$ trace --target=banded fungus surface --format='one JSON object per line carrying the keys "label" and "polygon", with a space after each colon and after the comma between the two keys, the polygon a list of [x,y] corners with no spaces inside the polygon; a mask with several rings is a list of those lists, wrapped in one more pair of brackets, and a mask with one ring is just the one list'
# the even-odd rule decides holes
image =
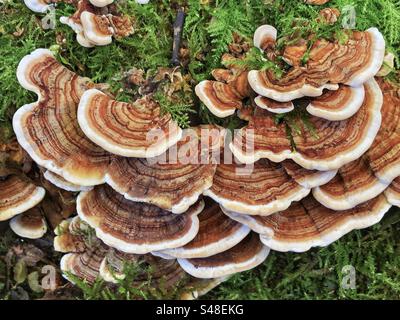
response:
{"label": "banded fungus surface", "polygon": [[[317,39],[312,45],[306,63],[302,59],[308,42],[304,40],[277,50],[278,32],[273,26],[263,25],[257,29],[254,35],[253,44],[267,60],[275,63],[278,55],[290,67],[278,78],[272,68],[261,70],[240,70],[248,75],[248,84],[251,88],[245,97],[231,94],[228,99],[226,84],[209,86],[209,91],[204,91],[205,85],[200,86],[196,92],[199,98],[213,114],[224,117],[235,113],[248,123],[238,130],[229,146],[236,159],[236,164],[221,164],[217,168],[212,187],[204,193],[219,203],[223,212],[233,219],[248,226],[252,231],[259,234],[262,243],[274,250],[302,252],[316,246],[326,246],[352,230],[368,227],[380,221],[392,205],[398,205],[397,135],[399,96],[398,87],[379,77],[385,74],[384,58],[390,61],[390,56],[385,54],[385,43],[381,34],[375,27],[364,32],[350,31],[347,43]],[[320,12],[320,17],[331,19],[341,13],[325,10]],[[230,103],[229,114],[221,113],[222,108],[227,111],[226,102]],[[251,166],[245,174],[237,169]],[[229,89],[235,93],[236,87],[232,84]]]}

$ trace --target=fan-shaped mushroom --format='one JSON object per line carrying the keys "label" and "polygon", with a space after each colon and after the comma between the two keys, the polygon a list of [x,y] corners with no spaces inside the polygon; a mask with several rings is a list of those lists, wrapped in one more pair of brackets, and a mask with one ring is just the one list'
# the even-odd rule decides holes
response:
{"label": "fan-shaped mushroom", "polygon": [[28,211],[16,216],[10,220],[10,227],[14,233],[15,233],[19,236],[24,238],[35,239],[41,238],[47,231],[47,226],[46,222],[41,213],[39,209],[33,208]]}
{"label": "fan-shaped mushroom", "polygon": [[278,114],[282,113],[286,113],[291,111],[294,110],[294,106],[293,102],[278,102],[268,98],[260,96],[259,96],[254,99],[254,101],[259,108],[265,109],[273,113],[278,113]]}
{"label": "fan-shaped mushroom", "polygon": [[[116,158],[112,161],[108,171],[106,182],[129,200],[134,201],[151,203],[174,213],[182,213],[195,203],[202,192],[210,188],[212,184],[214,174],[217,166],[213,157],[213,153],[219,152],[224,142],[225,130],[216,126],[206,125],[184,130],[183,137],[176,146],[160,157],[151,159],[133,158]],[[186,155],[188,151],[193,153],[191,160]]]}
{"label": "fan-shaped mushroom", "polygon": [[257,215],[261,214],[268,215],[285,209],[290,206],[291,202],[300,200],[308,195],[310,189],[305,188],[298,184],[288,175],[282,165],[273,163],[265,159],[258,161],[251,166],[236,163],[228,164],[219,164],[217,168],[212,187],[204,192],[205,195],[209,196],[226,208],[230,210],[246,214]]}
{"label": "fan-shaped mushroom", "polygon": [[288,251],[303,252],[308,250],[312,247],[321,246],[327,246],[352,230],[357,229],[365,228],[378,223],[391,206],[383,195],[379,196],[362,204],[349,210],[337,211],[326,208],[319,203],[311,196],[293,204],[287,210],[268,216],[254,216],[242,215],[224,210],[229,217],[247,225],[255,231],[261,233],[261,241],[267,246],[274,250],[285,252]]}
{"label": "fan-shaped mushroom", "polygon": [[170,114],[163,114],[158,103],[148,97],[136,100],[133,104],[115,101],[97,89],[92,89],[85,92],[80,99],[78,110],[78,121],[81,128],[88,138],[104,149],[112,153],[123,156],[132,157],[154,157],[163,153],[170,147],[178,142],[182,135],[182,131],[178,126],[171,118]]}
{"label": "fan-shaped mushroom", "polygon": [[[94,283],[99,275],[99,269],[102,262],[108,251],[108,247],[99,242],[97,244],[87,248],[84,252],[80,253],[69,253],[64,255],[61,259],[60,264],[60,268],[63,273],[70,273],[77,277],[81,279],[85,279],[88,283]],[[68,274],[64,274],[64,277],[71,282],[74,283],[74,281],[68,277]]]}
{"label": "fan-shaped mushroom", "polygon": [[[307,52],[308,48],[308,44],[306,40],[302,38],[291,44],[286,46],[283,51],[282,58],[287,64],[291,66],[298,67],[303,64],[303,58]],[[336,90],[335,86],[331,89]]]}
{"label": "fan-shaped mushroom", "polygon": [[322,19],[322,22],[329,24],[335,24],[338,20],[341,14],[341,12],[336,8],[324,8],[326,9],[322,9],[319,13],[319,18],[316,19],[318,20],[316,21],[321,22]]}
{"label": "fan-shaped mushroom", "polygon": [[[234,114],[235,110],[242,108],[243,104],[242,100],[250,95],[250,88],[247,79],[248,72],[243,68],[238,66],[233,62],[229,65],[229,69],[217,69],[213,70],[212,74],[216,81],[205,80],[199,83],[195,88],[196,94],[199,98],[214,115],[222,118]],[[236,58],[226,53],[222,58],[223,63],[228,63]]]}
{"label": "fan-shaped mushroom", "polygon": [[114,0],[24,0],[26,6],[34,12],[43,13],[49,10],[50,6],[57,3],[62,2],[70,3],[76,5],[76,11],[72,16],[66,17],[64,16],[60,18],[60,22],[71,27],[76,34],[78,43],[85,47],[90,47],[110,44],[113,36],[121,37],[125,37],[133,33],[133,27],[129,17],[125,16],[120,16],[111,14],[107,7]]}
{"label": "fan-shaped mushroom", "polygon": [[238,223],[225,216],[217,203],[211,201],[207,203],[205,208],[199,216],[200,225],[198,233],[194,239],[183,247],[172,249],[164,250],[160,253],[173,257],[182,258],[195,258],[208,257],[222,252],[228,250],[236,245],[245,238],[250,231],[248,227]]}
{"label": "fan-shaped mushroom", "polygon": [[48,170],[47,169],[43,175],[45,179],[57,187],[64,190],[72,192],[85,191],[87,191],[91,189],[91,187],[86,187],[77,185],[70,182],[66,180],[62,177]]}
{"label": "fan-shaped mushroom", "polygon": [[383,121],[378,134],[373,144],[367,153],[369,164],[375,175],[379,180],[384,182],[389,183],[400,175],[400,107],[400,93],[397,87],[388,82],[384,81],[380,78],[377,78],[384,94],[383,97],[383,105],[382,109]]}
{"label": "fan-shaped mushroom", "polygon": [[[106,15],[97,15],[88,11],[84,11],[80,14],[79,19],[82,27],[82,31],[83,35],[87,41],[93,45],[97,45],[101,46],[110,44],[112,41],[112,37],[114,32],[111,26],[109,19]],[[60,21],[63,23],[68,24],[68,18]]]}
{"label": "fan-shaped mushroom", "polygon": [[334,122],[315,117],[310,117],[309,122],[314,129],[313,133],[300,122],[301,134],[293,136],[296,152],[292,151],[292,143],[287,137],[287,132],[284,124],[276,124],[270,114],[260,112],[253,117],[247,126],[238,131],[230,147],[234,155],[243,163],[252,163],[261,158],[267,158],[276,162],[280,162],[286,159],[291,159],[303,167],[312,170],[335,170],[348,163],[358,158],[370,148],[381,125],[381,107],[383,102],[381,90],[375,80],[370,80],[365,85],[365,98],[362,106],[354,116],[348,119]]}
{"label": "fan-shaped mushroom", "polygon": [[318,40],[311,49],[307,63],[303,66],[295,66],[281,78],[277,79],[271,70],[260,71],[254,70],[250,71],[248,75],[249,84],[256,93],[262,96],[281,102],[286,102],[306,96],[314,97],[319,96],[323,93],[323,89],[335,90],[338,88],[337,84],[345,84],[354,87],[358,87],[375,76],[381,67],[383,62],[385,50],[385,42],[381,33],[375,28],[371,28],[364,32],[354,31],[347,43],[341,44],[337,41],[333,42],[329,42],[325,40]]}
{"label": "fan-shaped mushroom", "polygon": [[307,107],[307,111],[312,115],[333,121],[338,121],[347,119],[354,115],[359,110],[363,103],[365,96],[364,86],[357,87],[353,87],[342,85],[340,85],[339,89],[335,91],[327,91],[319,97],[313,99]]}
{"label": "fan-shaped mushroom", "polygon": [[83,224],[85,223],[77,216],[66,220],[61,221],[61,223],[56,227],[54,231],[55,235],[53,242],[54,250],[60,252],[67,253],[74,252],[72,253],[84,252],[87,246],[83,234],[88,230],[88,226]]}
{"label": "fan-shaped mushroom", "polygon": [[[142,255],[130,254],[119,251],[104,244],[94,236],[90,241],[85,241],[84,234],[87,226],[78,216],[68,220],[64,220],[55,231],[57,235],[54,240],[55,249],[62,252],[72,252],[64,256],[61,261],[61,271],[68,272],[89,283],[93,283],[95,279],[100,277],[107,282],[111,283],[115,283],[126,278],[125,267],[129,264],[137,265],[138,269],[133,280],[133,285],[141,285],[150,281],[150,286],[158,288],[163,292],[175,288],[179,284],[182,290],[181,299],[192,299],[204,294],[226,279],[226,277],[217,279],[203,280],[192,278],[182,269],[175,259],[167,260],[155,257],[150,254]],[[70,281],[73,282],[66,273],[65,277]],[[70,239],[63,237],[69,235]]]}
{"label": "fan-shaped mushroom", "polygon": [[254,34],[253,39],[253,45],[263,51],[266,51],[275,47],[277,36],[277,29],[270,25],[261,25],[261,26],[257,28]]}
{"label": "fan-shaped mushroom", "polygon": [[252,232],[247,235],[239,244],[228,250],[218,254],[205,258],[183,259],[178,259],[179,263],[184,270],[191,275],[198,278],[216,278],[233,274],[251,269],[262,263],[267,257],[269,253],[270,249],[261,243],[257,234]]}
{"label": "fan-shaped mushroom", "polygon": [[80,186],[90,186],[104,182],[104,177],[111,158],[109,154],[86,138],[80,128],[76,119],[77,106],[81,96],[85,90],[94,86],[89,79],[83,78],[68,70],[57,61],[49,50],[38,49],[22,59],[17,70],[17,76],[21,85],[28,90],[35,92],[38,96],[38,102],[25,105],[18,109],[13,118],[13,127],[19,143],[26,150],[33,160],[41,166],[59,175],[66,180]]}
{"label": "fan-shaped mushroom", "polygon": [[362,157],[340,168],[336,176],[326,184],[313,189],[313,195],[317,201],[324,205],[324,206],[333,210],[343,210],[350,209],[361,203],[369,200],[379,195],[388,187],[388,183],[381,181],[375,177],[373,171],[369,168],[367,157]]}
{"label": "fan-shaped mushroom", "polygon": [[107,244],[123,252],[140,254],[182,246],[189,242],[196,236],[199,227],[198,214],[204,209],[204,202],[200,201],[195,204],[185,213],[178,215],[159,208],[153,205],[126,200],[123,196],[117,193],[107,186],[103,185],[95,187],[93,190],[86,192],[81,192],[77,201],[77,210],[80,218],[94,228],[98,237]]}
{"label": "fan-shaped mushroom", "polygon": [[[45,191],[42,187],[38,187],[27,180],[15,175],[10,175],[4,178],[0,177],[0,221],[5,221],[32,208],[42,201],[45,195]],[[21,221],[20,219],[15,221]]]}
{"label": "fan-shaped mushroom", "polygon": [[283,166],[288,175],[292,177],[297,183],[307,189],[311,189],[328,183],[332,179],[333,179],[337,172],[337,170],[326,171],[310,170],[305,169],[291,160],[286,160],[282,162]]}
{"label": "fan-shaped mushroom", "polygon": [[77,41],[84,47],[102,46],[112,43],[112,36],[125,37],[133,33],[133,27],[129,17],[123,16],[118,16],[108,13],[107,7],[109,1],[103,1],[95,0],[98,4],[102,3],[101,8],[93,4],[91,0],[81,0],[77,2],[76,11],[71,17],[61,17],[60,22],[69,26],[74,30],[77,35]]}

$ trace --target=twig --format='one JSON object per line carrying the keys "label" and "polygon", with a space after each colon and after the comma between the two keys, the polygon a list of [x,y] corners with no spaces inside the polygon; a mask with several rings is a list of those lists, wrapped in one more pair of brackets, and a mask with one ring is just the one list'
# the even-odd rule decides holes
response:
{"label": "twig", "polygon": [[173,26],[174,33],[173,44],[173,49],[171,63],[172,65],[177,66],[180,64],[179,55],[179,53],[181,45],[181,40],[182,36],[185,17],[185,13],[182,7],[178,11],[176,19]]}

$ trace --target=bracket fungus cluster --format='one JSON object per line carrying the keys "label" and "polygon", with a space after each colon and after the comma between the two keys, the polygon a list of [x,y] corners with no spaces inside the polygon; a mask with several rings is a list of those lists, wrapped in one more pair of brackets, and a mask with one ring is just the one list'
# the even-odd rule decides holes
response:
{"label": "bracket fungus cluster", "polygon": [[65,272],[68,279],[68,273],[92,283],[98,278],[103,279],[110,287],[125,279],[124,269],[129,265],[139,265],[140,267],[133,280],[133,285],[137,284],[143,287],[142,283],[147,283],[151,279],[149,286],[154,289],[167,290],[178,285],[180,289],[178,293],[181,299],[192,299],[204,294],[225,280],[226,276],[214,279],[198,279],[188,275],[180,265],[175,258],[164,259],[151,254],[131,254],[120,251],[106,245],[100,240],[94,236],[88,236],[87,230],[90,227],[82,221],[79,217],[75,217],[64,221],[55,230],[56,236],[54,240],[55,249],[65,254],[61,260],[61,270]]}
{"label": "bracket fungus cluster", "polygon": [[76,12],[72,15],[68,17],[61,17],[60,22],[71,27],[76,34],[76,37],[79,44],[85,47],[101,46],[110,44],[113,37],[123,38],[128,36],[133,33],[133,25],[131,19],[127,16],[119,15],[117,9],[112,5],[113,0],[51,0],[24,0],[25,4],[34,12],[43,13],[47,12],[53,6],[60,2],[70,3],[76,5]]}
{"label": "bracket fungus cluster", "polygon": [[[250,70],[235,61],[245,56],[223,55],[228,68],[213,70],[214,79],[200,82],[194,91],[212,113],[219,117],[231,116],[238,110],[247,124],[236,132],[229,142],[227,130],[215,125],[199,125],[183,131],[150,93],[130,103],[117,101],[98,84],[76,74],[58,62],[49,50],[38,49],[22,59],[17,70],[18,80],[24,88],[37,94],[38,101],[21,107],[14,115],[13,126],[19,143],[44,172],[46,181],[68,191],[77,192],[76,217],[62,223],[55,232],[54,247],[65,254],[61,261],[61,269],[93,283],[98,276],[113,286],[124,278],[124,261],[155,267],[151,284],[173,286],[185,279],[199,290],[188,293],[191,298],[205,292],[232,274],[254,268],[266,259],[270,250],[302,252],[316,246],[326,246],[353,229],[365,228],[379,221],[392,205],[400,205],[399,107],[399,90],[378,77],[385,56],[385,43],[379,31],[373,27],[365,32],[351,31],[347,42],[317,40],[310,49],[308,62],[300,63],[303,45],[284,48],[282,58],[291,67],[279,78],[270,70]],[[34,206],[38,189],[23,199],[11,189],[0,193],[0,217],[7,219]],[[274,60],[278,31],[267,25],[256,29],[253,45],[265,54],[264,59]],[[98,21],[96,11],[83,11],[88,6],[106,7],[111,1],[85,1],[81,0],[76,18],[83,29],[81,36],[92,44],[101,44],[88,35],[97,29],[86,25],[86,12],[94,22]],[[15,221],[24,226],[29,216],[39,224],[33,211]],[[232,162],[219,161],[225,151],[231,151],[234,157]],[[94,241],[87,241],[85,231],[94,229]],[[147,280],[144,272],[137,274],[135,281]],[[0,181],[0,185],[12,180],[12,176]],[[25,189],[38,187],[25,184]]]}
{"label": "bracket fungus cluster", "polygon": [[[101,247],[111,247],[130,255],[155,255],[157,259],[176,260],[176,264],[185,273],[198,278],[211,279],[212,283],[219,283],[219,278],[249,269],[263,262],[270,251],[249,228],[229,218],[223,213],[218,204],[209,199],[204,206],[203,193],[212,187],[220,153],[225,144],[226,129],[213,125],[203,125],[183,130],[178,127],[169,114],[161,113],[159,104],[148,95],[132,103],[117,102],[101,91],[102,86],[92,83],[89,79],[80,77],[60,64],[48,50],[38,49],[21,60],[16,74],[22,86],[38,95],[38,101],[19,108],[14,116],[13,125],[18,141],[37,164],[43,167],[44,178],[58,187],[69,191],[78,192],[76,211],[81,220],[94,229]],[[96,249],[78,254],[67,255],[62,261],[62,267],[92,280],[92,271],[100,266],[96,256],[102,250]],[[64,252],[82,247],[76,238],[69,235],[58,235],[55,240],[55,249]],[[243,248],[250,248],[244,256],[239,255]],[[197,264],[201,264],[201,270],[197,270]]]}
{"label": "bracket fungus cluster", "polygon": [[[244,95],[238,95],[236,83],[230,85],[213,75],[216,81],[204,81],[197,86],[196,91],[199,98],[212,113],[221,117],[233,114],[238,109],[238,116],[249,123],[238,130],[229,146],[236,159],[236,163],[218,165],[212,187],[203,193],[219,203],[223,212],[231,218],[249,227],[253,233],[258,233],[263,244],[274,250],[302,252],[316,246],[326,246],[352,230],[368,227],[378,222],[392,205],[399,205],[398,164],[398,113],[400,102],[398,88],[379,77],[385,74],[383,63],[385,56],[385,43],[381,34],[375,27],[363,32],[351,31],[346,43],[318,40],[312,45],[306,63],[302,59],[307,47],[307,40],[295,46],[286,46],[281,52],[276,51],[277,29],[265,24],[257,29],[254,36],[254,46],[264,54],[264,59],[272,61],[279,55],[290,67],[279,78],[271,69],[255,70],[240,69],[247,77],[247,84],[251,89]],[[246,81],[242,79],[241,87],[246,87]],[[252,104],[246,107],[249,98]]]}

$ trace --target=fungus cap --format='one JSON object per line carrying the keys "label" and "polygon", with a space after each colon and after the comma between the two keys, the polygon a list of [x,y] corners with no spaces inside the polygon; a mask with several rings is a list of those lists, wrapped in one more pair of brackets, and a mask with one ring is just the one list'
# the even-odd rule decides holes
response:
{"label": "fungus cap", "polygon": [[230,148],[237,159],[243,163],[251,164],[262,158],[267,158],[275,162],[281,162],[290,158],[305,169],[325,171],[336,170],[342,166],[360,157],[370,148],[377,134],[381,124],[381,108],[383,103],[382,92],[376,81],[372,79],[365,84],[365,98],[363,104],[357,113],[349,119],[334,122],[315,117],[309,117],[309,123],[314,127],[314,133],[304,127],[304,123],[298,123],[302,135],[293,135],[293,141],[296,147],[296,152],[292,152],[292,145],[287,136],[285,124],[276,124],[273,118],[268,114],[256,113],[247,126],[238,131],[234,139],[230,144]]}
{"label": "fungus cap", "polygon": [[176,144],[182,138],[182,131],[178,126],[171,118],[169,114],[162,115],[160,105],[148,97],[137,100],[133,103],[127,103],[115,101],[97,89],[91,89],[84,92],[80,100],[78,110],[78,121],[81,128],[88,138],[101,147],[111,153],[127,157],[139,157],[143,158],[154,157],[162,154],[170,147]]}
{"label": "fungus cap", "polygon": [[13,128],[19,143],[37,164],[61,176],[66,180],[77,185],[90,186],[103,183],[105,174],[111,158],[110,154],[106,152],[88,139],[81,130],[76,119],[76,113],[79,100],[85,90],[95,86],[89,79],[80,77],[63,66],[55,59],[51,51],[44,49],[37,49],[22,59],[17,70],[17,77],[20,83],[24,88],[37,94],[39,98],[37,102],[25,105],[18,109],[13,118]]}
{"label": "fungus cap", "polygon": [[45,189],[41,187],[37,187],[32,183],[16,175],[11,175],[3,179],[0,179],[0,221],[5,221],[32,208],[42,201],[45,195]]}
{"label": "fungus cap", "polygon": [[207,203],[205,208],[199,216],[200,225],[198,233],[194,239],[183,247],[165,250],[160,253],[179,258],[197,258],[208,257],[222,252],[228,250],[236,245],[245,238],[250,231],[248,227],[229,219],[221,210],[218,204],[211,201]]}
{"label": "fungus cap", "polygon": [[[195,93],[211,112],[218,117],[223,118],[234,114],[236,109],[241,109],[243,106],[243,99],[244,99],[250,96],[250,89],[247,78],[248,72],[232,63],[229,67],[229,69],[215,69],[212,73],[216,81],[205,80],[200,82],[195,88]],[[227,63],[231,60],[236,59],[228,55],[224,55],[222,60]]]}
{"label": "fungus cap", "polygon": [[292,177],[297,183],[307,189],[311,189],[325,184],[334,178],[337,172],[337,170],[326,171],[310,170],[305,169],[291,160],[286,160],[282,162],[283,166],[288,175]]}
{"label": "fungus cap", "polygon": [[340,168],[336,176],[326,184],[315,188],[312,191],[314,198],[324,206],[333,210],[345,210],[350,209],[379,195],[387,188],[389,184],[376,178],[373,172],[368,165],[368,159],[362,157]]}
{"label": "fungus cap", "polygon": [[155,251],[179,247],[184,245],[191,241],[198,234],[199,222],[197,215],[204,209],[204,202],[200,201],[189,208],[187,212],[178,215],[149,204],[129,201],[106,185],[101,186],[96,186],[93,190],[80,193],[77,200],[77,211],[80,218],[96,230],[97,237],[110,246],[127,253],[143,254]]}
{"label": "fungus cap", "polygon": [[236,163],[228,164],[219,164],[215,174],[212,187],[203,193],[210,197],[227,209],[238,212],[251,215],[268,215],[288,208],[293,201],[298,201],[305,197],[309,194],[310,189],[304,188],[288,175],[281,164],[276,164],[266,159],[262,159],[250,166]]}
{"label": "fungus cap", "polygon": [[247,235],[240,243],[228,250],[223,252],[206,258],[184,259],[178,259],[179,263],[184,270],[191,275],[198,278],[217,278],[248,270],[260,265],[268,256],[270,249],[261,243],[257,234],[252,232]]}
{"label": "fungus cap", "polygon": [[66,254],[61,258],[60,263],[60,268],[63,273],[65,278],[72,283],[74,283],[72,279],[68,278],[67,272],[72,274],[81,279],[85,280],[91,284],[95,282],[99,275],[99,270],[101,263],[106,255],[108,250],[108,247],[101,243],[95,243],[97,244],[87,248],[84,252],[80,253],[70,253]]}
{"label": "fungus cap", "polygon": [[84,36],[87,41],[92,44],[102,46],[110,44],[112,41],[112,37],[114,32],[108,20],[107,16],[102,15],[100,16],[88,11],[83,11],[80,16],[80,22],[82,26]]}
{"label": "fungus cap", "polygon": [[341,85],[338,90],[326,92],[319,97],[312,100],[307,107],[307,111],[312,115],[333,121],[338,121],[347,119],[354,115],[360,108],[364,102],[365,94],[364,86],[356,87]]}
{"label": "fungus cap", "polygon": [[52,3],[56,1],[46,0],[24,0],[25,5],[31,10],[38,13],[45,13],[49,8]]}
{"label": "fungus cap", "polygon": [[276,41],[277,37],[277,29],[270,25],[261,25],[261,26],[257,28],[254,34],[253,39],[253,43],[255,47],[260,49],[260,50],[264,51],[268,48],[275,46]]}
{"label": "fungus cap", "polygon": [[83,225],[83,223],[78,216],[61,221],[59,225],[55,228],[54,232],[56,236],[54,238],[53,243],[55,251],[60,252],[66,253],[73,252],[83,252],[87,249],[87,245],[83,236],[82,236],[87,230],[86,226]]}
{"label": "fungus cap", "polygon": [[140,268],[134,278],[132,285],[140,285],[150,280],[151,287],[156,288],[162,286],[162,289],[165,290],[173,288],[184,279],[187,275],[177,262],[176,260],[167,260],[155,257],[149,254],[141,255],[127,254],[110,248],[110,249],[100,265],[99,272],[100,277],[108,282],[115,283],[126,278],[124,271],[124,267],[126,263],[132,263],[137,264]]}
{"label": "fungus cap", "polygon": [[286,113],[294,110],[294,106],[293,102],[289,101],[290,102],[278,102],[268,98],[261,96],[257,96],[254,100],[257,106],[263,109],[265,109],[273,113],[281,114],[282,113]]}
{"label": "fungus cap", "polygon": [[359,204],[369,200],[375,197],[384,191],[392,182],[396,178],[400,176],[400,122],[400,111],[398,107],[400,102],[396,87],[389,83],[379,80],[383,93],[383,105],[381,110],[382,118],[382,125],[371,147],[362,157],[347,164],[340,168],[336,177],[328,183],[313,190],[314,197],[325,206],[337,210],[342,210],[349,209]]}
{"label": "fungus cap", "polygon": [[114,0],[89,0],[89,2],[93,5],[97,7],[104,7],[114,2]]}
{"label": "fungus cap", "polygon": [[160,157],[148,159],[138,158],[114,158],[110,165],[106,181],[113,189],[124,195],[127,200],[150,203],[175,213],[181,213],[186,211],[190,206],[194,204],[203,192],[211,187],[217,165],[214,156],[219,154],[220,148],[224,146],[225,129],[210,125],[204,125],[183,130],[183,138],[173,147]]}
{"label": "fungus cap", "polygon": [[386,81],[381,78],[377,78],[383,93],[382,120],[382,124],[374,142],[366,154],[369,161],[369,166],[379,180],[388,184],[400,175],[400,108],[398,107],[400,104],[400,92],[398,87]]}
{"label": "fungus cap", "polygon": [[394,179],[387,189],[386,189],[384,193],[386,198],[389,203],[395,206],[400,207],[400,177]]}
{"label": "fungus cap", "polygon": [[80,186],[72,183],[66,180],[62,177],[48,170],[47,169],[43,175],[45,179],[57,187],[64,190],[71,192],[87,191],[91,189],[93,187],[90,187]]}
{"label": "fungus cap", "polygon": [[252,230],[260,232],[261,236],[261,241],[267,246],[274,250],[284,252],[290,251],[299,252],[303,252],[308,250],[313,247],[322,247],[327,246],[352,230],[366,228],[378,223],[391,206],[382,194],[375,198],[348,210],[336,211],[327,208],[320,204],[311,195],[299,202],[293,203],[287,210],[268,216],[252,216],[250,217],[231,212],[227,212],[231,218],[248,225]]}
{"label": "fungus cap", "polygon": [[358,87],[373,78],[378,72],[382,65],[385,52],[385,42],[383,37],[377,28],[370,28],[364,32],[354,31],[346,43],[342,44],[337,41],[333,42],[329,42],[326,40],[319,40],[314,43],[310,51],[307,63],[303,66],[295,66],[288,71],[285,75],[278,79],[271,70],[251,70],[248,74],[249,84],[257,94],[281,102],[286,102],[306,96],[315,97],[322,95],[324,89],[333,90],[338,90],[338,84],[345,84],[354,87]]}
{"label": "fungus cap", "polygon": [[47,226],[46,222],[41,213],[38,209],[32,209],[24,213],[16,216],[10,220],[10,227],[14,233],[21,237],[31,239],[38,239],[42,237],[47,231]]}

